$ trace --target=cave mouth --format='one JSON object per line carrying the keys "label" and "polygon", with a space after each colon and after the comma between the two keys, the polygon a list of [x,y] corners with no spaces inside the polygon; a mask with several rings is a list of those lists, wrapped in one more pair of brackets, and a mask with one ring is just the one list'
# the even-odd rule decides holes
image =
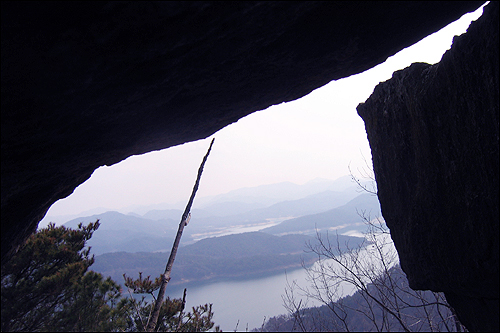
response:
{"label": "cave mouth", "polygon": [[206,138],[225,126],[255,111],[298,98],[331,81],[365,71],[382,62],[388,57],[480,6],[483,2],[372,3],[368,2],[247,2],[226,6],[221,3],[133,2],[27,3],[2,1],[2,264],[36,228],[54,202],[67,197],[101,165],[113,165],[129,157]]}
{"label": "cave mouth", "polygon": [[[345,175],[351,160],[365,158],[372,160],[363,123],[355,111],[358,104],[365,101],[379,82],[389,79],[395,71],[405,68],[415,62],[437,63],[443,53],[449,48],[449,44],[432,60],[417,58],[407,59],[403,65],[394,67],[398,57],[410,54],[412,47],[403,50],[380,65],[360,74],[335,81],[318,89],[298,100],[273,106],[265,110],[256,112],[241,119],[237,122],[222,129],[213,135],[217,140],[203,176],[199,196],[203,196],[203,186],[220,186],[220,182],[231,176],[247,179],[252,172],[242,167],[235,166],[232,162],[244,162],[249,166],[262,165],[267,175],[271,174],[272,167],[282,170],[287,170],[303,161],[330,166],[338,164],[346,171],[338,176]],[[140,184],[130,189],[120,188],[115,196],[119,197],[126,193],[132,193],[140,197],[156,192],[158,197],[163,197],[167,189],[174,188],[183,206],[191,188],[200,158],[204,154],[210,138],[177,146],[161,151],[153,152],[139,156],[133,156],[124,161],[110,167],[103,167],[101,171],[113,172],[116,167],[126,170],[117,183],[123,183],[130,178],[140,180]],[[357,128],[361,130],[359,136],[367,149],[348,149],[356,152],[355,156],[351,155],[342,160],[334,152],[336,148],[326,144],[330,142],[341,142],[345,147],[346,137],[349,132],[348,120],[344,119],[348,114],[358,122]],[[162,184],[158,190],[147,189],[144,185],[150,183],[155,184],[159,182],[144,176],[159,170],[158,179],[170,174],[174,178],[180,178],[179,173],[187,175],[183,185],[172,185],[172,180]],[[351,95],[348,91],[342,91],[341,85],[350,86],[359,92],[361,85],[369,81],[371,85],[359,97],[343,102],[338,98]],[[311,170],[306,166],[296,174],[309,175],[309,179],[301,179],[295,183],[302,183],[316,177],[335,179],[335,176],[320,174],[310,177],[311,173],[302,170]],[[115,177],[103,175],[82,185],[83,188],[93,181],[107,188],[119,188],[110,184],[105,184],[106,179]],[[282,152],[286,152],[298,159],[286,160],[281,166],[272,159]],[[335,156],[334,160],[325,159],[312,161],[310,147],[317,147],[324,149],[313,153],[317,156]],[[369,79],[367,75],[381,70],[385,66],[389,67],[385,76]],[[257,145],[248,146],[257,142],[264,146],[270,142],[276,144],[275,150],[264,150]],[[179,156],[169,172],[164,161],[173,160],[169,154]],[[330,100],[321,112],[316,114],[322,103],[318,95]],[[332,130],[321,126],[338,122],[341,128]],[[320,133],[345,133],[340,137],[328,137]],[[434,51],[436,47],[428,42],[429,36],[416,45],[428,43]],[[97,189],[88,192],[87,197],[101,191]],[[264,138],[265,134],[279,134],[273,138]],[[217,144],[221,152],[227,153],[217,156]],[[98,193],[104,197],[109,197],[113,194]],[[242,138],[236,138],[230,134],[241,134]],[[304,129],[307,125],[310,129],[308,135]],[[311,140],[312,133],[320,135]],[[292,133],[291,138],[286,136],[287,131]],[[339,104],[346,107],[340,112]],[[290,180],[281,178],[275,182]],[[175,167],[182,164],[182,170]],[[276,181],[265,180],[267,184]],[[102,172],[97,169],[96,176]],[[147,193],[142,193],[144,186]],[[256,162],[262,157],[262,162]],[[222,171],[218,176],[216,171]],[[297,138],[301,140],[292,141]],[[249,186],[245,184],[239,186]]]}
{"label": "cave mouth", "polygon": [[212,196],[240,188],[288,181],[299,184],[318,178],[336,179],[349,173],[349,168],[361,174],[367,169],[371,169],[371,154],[362,119],[356,114],[356,106],[368,98],[376,85],[391,78],[393,72],[407,67],[416,62],[437,63],[451,46],[453,37],[465,33],[470,23],[480,18],[484,4],[474,12],[465,14],[461,18],[390,57],[384,62],[362,73],[331,82],[294,101],[278,104],[246,116],[218,131],[209,138],[139,155],[135,155],[111,166],[103,166],[95,170],[91,178],[76,188],[71,195],[54,203],[40,222],[38,228],[42,228],[52,221],[58,224],[82,214],[93,215],[110,209],[125,213],[133,212],[134,206],[154,205],[181,209],[189,196],[199,162],[211,137],[217,137],[197,198]]}
{"label": "cave mouth", "polygon": [[[207,138],[222,128],[256,111],[304,96],[331,81],[366,71],[465,13],[477,9],[483,2],[244,2],[231,9],[218,3],[131,2],[121,3],[106,2],[52,3],[2,2],[2,265],[6,262],[37,226],[55,201],[67,197],[101,165],[114,165],[130,157]],[[441,102],[437,112],[419,114],[393,122],[397,130],[387,138],[385,129],[370,137],[370,144],[381,143],[371,154],[377,176],[378,196],[387,225],[391,228],[404,271],[413,270],[413,286],[438,290],[449,289],[458,313],[469,319],[470,330],[498,328],[498,2],[490,2],[481,18],[437,66],[418,64],[398,73],[388,84],[383,83],[374,92],[368,100],[357,108],[369,136],[368,113],[378,114],[375,125],[388,121],[390,114],[383,112],[400,104],[397,98],[402,90],[420,85],[407,100],[413,110],[423,106],[430,110]],[[455,237],[436,237],[428,241],[418,239],[436,228],[440,231],[460,230],[465,242]],[[412,156],[396,153],[384,158],[379,157],[399,145],[403,148],[417,146],[419,163],[411,163]],[[417,142],[436,139],[432,134],[444,136],[438,149],[430,150]],[[221,176],[203,178],[203,186],[229,179],[232,169]],[[431,163],[426,157],[434,155],[451,150],[451,158],[445,154],[444,163]],[[106,192],[98,189],[87,195],[106,201]],[[401,162],[398,172],[386,172],[385,183],[380,175],[395,165],[392,161]],[[304,163],[307,157],[280,168],[284,172],[290,165]],[[263,163],[271,171],[272,153]],[[437,165],[444,166],[441,174],[431,174]],[[450,180],[441,187],[435,180],[445,179]],[[166,184],[162,192],[177,190]],[[324,144],[325,138],[305,149]],[[415,142],[403,144],[410,134]],[[382,168],[376,161],[391,161]],[[191,189],[193,178],[190,174],[187,189]],[[135,192],[137,198],[146,197],[139,190]],[[140,172],[134,177],[140,180],[146,172]],[[418,75],[430,74],[428,82]],[[450,146],[450,137],[460,144]],[[483,256],[475,249],[490,251]],[[455,155],[464,160],[456,164]],[[326,155],[335,155],[331,148]]]}

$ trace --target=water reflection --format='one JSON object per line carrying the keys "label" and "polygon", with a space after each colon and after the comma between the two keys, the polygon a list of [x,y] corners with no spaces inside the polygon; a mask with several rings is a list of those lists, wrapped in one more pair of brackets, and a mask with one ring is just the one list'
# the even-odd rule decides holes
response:
{"label": "water reflection", "polygon": [[217,237],[248,232],[252,232],[261,230],[265,228],[271,227],[277,225],[285,220],[291,219],[294,217],[290,216],[291,217],[270,218],[266,219],[266,222],[251,224],[237,225],[228,227],[220,228],[214,231],[196,234],[192,234],[193,241],[198,241],[205,238],[213,237]]}

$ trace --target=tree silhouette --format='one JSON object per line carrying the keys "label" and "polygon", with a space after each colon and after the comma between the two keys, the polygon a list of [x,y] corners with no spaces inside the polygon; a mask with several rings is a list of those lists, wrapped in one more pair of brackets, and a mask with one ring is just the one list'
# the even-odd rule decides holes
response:
{"label": "tree silhouette", "polygon": [[[327,234],[326,238],[317,232],[317,245],[308,244],[308,250],[317,255],[318,261],[312,267],[305,267],[310,287],[299,286],[295,281],[288,283],[283,300],[289,314],[288,318],[281,317],[267,323],[265,329],[277,330],[328,331],[466,331],[465,327],[459,322],[452,307],[447,303],[443,293],[412,290],[399,264],[399,257],[391,238],[389,230],[381,218],[372,219],[367,211],[357,212],[368,227],[365,237],[365,242],[355,247],[340,243],[338,235],[335,242]],[[365,185],[351,173],[351,177],[363,191],[376,195],[375,178],[365,171],[363,176],[372,180],[372,185]],[[297,294],[320,302],[321,307],[307,308]],[[355,291],[354,296],[345,296],[346,287]]]}
{"label": "tree silhouette", "polygon": [[84,227],[80,222],[77,230],[70,229],[63,226],[57,228],[52,224],[30,236],[24,245],[5,266],[1,273],[1,301],[2,331],[25,331],[58,330],[72,331],[83,329],[100,329],[94,325],[98,322],[94,316],[90,322],[85,315],[91,314],[100,317],[106,313],[110,313],[110,309],[107,303],[116,301],[120,293],[119,286],[110,279],[104,280],[100,274],[87,271],[94,261],[94,257],[89,255],[90,248],[85,248],[86,241],[90,239],[93,233],[99,226],[99,220]]}
{"label": "tree silhouette", "polygon": [[[148,317],[153,306],[142,300],[138,301],[131,297],[122,297],[121,287],[109,277],[105,279],[101,274],[88,270],[95,260],[90,254],[90,249],[84,246],[99,226],[99,220],[84,227],[80,222],[77,231],[63,226],[57,227],[52,224],[30,236],[23,246],[6,265],[1,273],[1,331],[58,331],[62,332],[81,331],[143,331],[147,327],[140,319]],[[206,331],[214,326],[211,305],[207,304],[193,308],[192,312],[184,313],[185,296],[184,299],[166,299],[162,304],[158,322],[157,331]],[[141,274],[137,281],[126,277],[126,286],[139,293],[151,293],[158,288],[159,282],[151,282],[148,277],[144,280]]]}
{"label": "tree silhouette", "polygon": [[[184,295],[182,299],[170,299],[168,296],[162,303],[159,313],[156,327],[156,331],[198,332],[208,331],[214,327],[212,307],[212,304],[200,305],[192,308],[192,312],[184,313],[187,289],[184,289]],[[136,310],[132,315],[134,326],[134,330],[143,331],[147,329],[153,308],[157,301],[153,293],[161,286],[161,279],[156,277],[155,281],[150,280],[150,275],[143,279],[142,272],[139,272],[139,279],[133,279],[123,274],[125,281],[125,285],[129,291],[135,294],[148,294],[155,300],[151,303],[145,302],[145,295],[138,301],[131,297],[133,305]],[[217,325],[214,330],[221,331]]]}

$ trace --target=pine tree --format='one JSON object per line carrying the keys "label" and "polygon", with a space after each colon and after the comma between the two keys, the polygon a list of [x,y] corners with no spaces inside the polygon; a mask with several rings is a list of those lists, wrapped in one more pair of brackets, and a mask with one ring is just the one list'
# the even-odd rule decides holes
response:
{"label": "pine tree", "polygon": [[[143,331],[146,326],[142,318],[148,318],[153,306],[142,300],[122,297],[121,286],[110,278],[104,278],[101,274],[88,270],[95,260],[90,254],[90,249],[84,246],[99,226],[99,220],[84,227],[81,223],[76,230],[52,224],[30,236],[23,246],[1,270],[1,331]],[[214,326],[211,304],[194,307],[192,312],[184,313],[185,297],[182,299],[166,299],[162,304],[157,327],[157,331],[207,331]],[[135,292],[151,294],[159,288],[159,279],[153,282],[140,276],[137,281],[126,277],[125,284]]]}
{"label": "pine tree", "polygon": [[89,266],[94,262],[94,258],[89,256],[90,248],[85,248],[85,244],[99,226],[99,220],[84,227],[80,224],[77,231],[63,227],[57,227],[53,224],[30,236],[24,245],[12,259],[6,264],[1,273],[1,301],[2,331],[35,331],[53,328],[65,306],[69,303],[74,295],[76,286],[80,283]]}
{"label": "pine tree", "polygon": [[[182,332],[204,332],[214,328],[212,304],[200,305],[192,308],[192,312],[184,313],[187,289],[184,289],[184,295],[182,299],[170,299],[168,296],[161,304],[155,331],[165,332],[169,331]],[[160,277],[156,278],[155,281],[150,280],[150,275],[143,279],[141,271],[139,274],[139,279],[133,279],[123,274],[125,281],[125,286],[135,294],[147,294],[153,297],[154,302],[149,303],[145,301],[145,297],[138,301],[132,298],[133,305],[136,311],[132,316],[134,323],[133,330],[142,331],[146,331],[156,300],[154,292],[160,288],[162,282]],[[215,331],[220,332],[219,326],[215,326]]]}

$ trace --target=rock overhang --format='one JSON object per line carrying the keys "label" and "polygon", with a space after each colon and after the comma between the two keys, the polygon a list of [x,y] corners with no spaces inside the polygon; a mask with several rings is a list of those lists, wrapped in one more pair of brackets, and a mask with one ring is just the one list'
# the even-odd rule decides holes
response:
{"label": "rock overhang", "polygon": [[68,195],[100,166],[114,164],[130,156],[164,148],[203,138],[248,114],[282,102],[296,99],[333,80],[359,73],[381,63],[388,57],[459,18],[463,14],[477,9],[484,2],[252,2],[236,3],[200,2],[123,2],[44,3],[2,2],[2,122],[2,263],[33,230],[53,202]]}

